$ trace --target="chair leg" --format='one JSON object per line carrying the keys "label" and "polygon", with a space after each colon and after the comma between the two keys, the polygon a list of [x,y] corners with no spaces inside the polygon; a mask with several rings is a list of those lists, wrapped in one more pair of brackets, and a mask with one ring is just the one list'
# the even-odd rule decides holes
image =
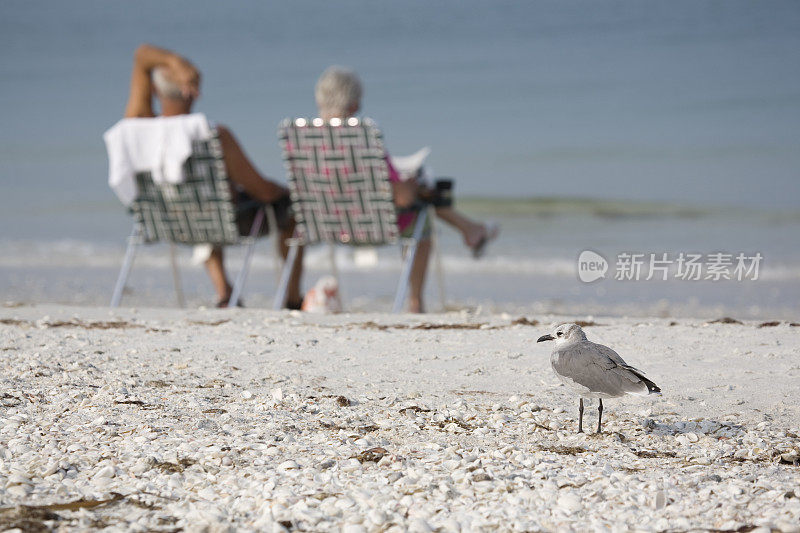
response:
{"label": "chair leg", "polygon": [[273,303],[273,309],[278,310],[282,309],[285,305],[288,291],[288,286],[294,266],[297,260],[300,243],[294,238],[289,240],[289,250],[288,255],[284,263],[277,291]]}
{"label": "chair leg", "polygon": [[338,288],[338,292],[340,303],[342,300],[342,292],[341,288],[340,275],[336,258],[336,253],[335,255],[336,247],[334,244],[329,244],[329,259],[331,264],[332,274],[336,282]]}
{"label": "chair leg", "polygon": [[176,295],[177,304],[179,308],[185,308],[185,302],[182,285],[176,254],[176,247],[174,243],[170,243],[170,256],[173,279]]}
{"label": "chair leg", "polygon": [[272,205],[268,205],[264,208],[266,212],[268,227],[273,237],[274,245],[274,259],[276,282],[279,282],[281,273],[281,268],[282,252],[280,244],[280,233],[275,209]]}
{"label": "chair leg", "polygon": [[410,277],[417,250],[418,243],[420,242],[427,218],[428,214],[428,209],[422,209],[417,218],[411,243],[405,257],[401,271],[400,279],[393,306],[393,312],[398,313],[401,311],[407,295],[410,281]]}
{"label": "chair leg", "polygon": [[240,298],[249,270],[258,234],[260,232],[264,219],[264,210],[260,209],[257,213],[250,230],[249,237],[250,242],[247,246],[243,265],[235,281],[228,304],[229,307],[235,307],[238,305]]}
{"label": "chair leg", "polygon": [[437,229],[434,224],[435,217],[432,214],[434,207],[429,207],[429,217],[431,221],[431,236],[434,260],[440,303],[442,310],[446,310],[446,299],[441,249]]}
{"label": "chair leg", "polygon": [[141,229],[138,225],[134,225],[134,228],[128,240],[128,244],[121,269],[118,276],[112,296],[110,304],[112,308],[118,307],[121,301],[123,291],[133,264],[136,248],[140,242],[140,233]]}
{"label": "chair leg", "polygon": [[331,270],[333,275],[338,285],[339,281],[339,275],[338,266],[336,261],[335,250],[335,244],[329,244],[328,247],[329,256],[329,260],[331,265]]}

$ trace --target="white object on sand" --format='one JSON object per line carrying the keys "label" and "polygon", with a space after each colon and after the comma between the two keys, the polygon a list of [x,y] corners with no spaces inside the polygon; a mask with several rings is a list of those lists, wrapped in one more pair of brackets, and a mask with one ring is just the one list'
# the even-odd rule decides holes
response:
{"label": "white object on sand", "polygon": [[305,296],[302,305],[302,310],[311,313],[337,313],[342,311],[342,306],[339,294],[337,280],[332,276],[323,276]]}
{"label": "white object on sand", "polygon": [[557,376],[567,387],[580,396],[579,411],[579,427],[578,432],[582,432],[583,398],[599,398],[598,434],[601,430],[602,412],[603,408],[602,399],[621,397],[626,394],[644,395],[661,393],[661,389],[640,371],[629,365],[611,348],[589,341],[580,326],[576,324],[562,324],[556,328],[554,332],[540,337],[537,342],[555,340],[555,347],[551,355],[551,365]]}

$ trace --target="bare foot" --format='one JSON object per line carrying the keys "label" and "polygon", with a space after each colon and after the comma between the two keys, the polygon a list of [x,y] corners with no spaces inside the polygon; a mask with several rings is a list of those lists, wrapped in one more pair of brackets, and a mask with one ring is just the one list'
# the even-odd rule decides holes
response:
{"label": "bare foot", "polygon": [[408,313],[424,313],[424,309],[421,300],[414,299],[410,297],[408,305]]}
{"label": "bare foot", "polygon": [[223,291],[219,291],[217,295],[217,299],[216,308],[224,308],[228,307],[229,301],[232,294],[232,287],[226,280],[225,286]]}

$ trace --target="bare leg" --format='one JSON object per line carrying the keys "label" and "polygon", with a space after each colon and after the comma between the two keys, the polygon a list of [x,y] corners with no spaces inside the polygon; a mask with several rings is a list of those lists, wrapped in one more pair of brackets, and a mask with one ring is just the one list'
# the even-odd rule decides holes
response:
{"label": "bare leg", "polygon": [[601,433],[601,422],[602,418],[603,406],[602,399],[599,400],[598,415],[598,422],[597,433]]}
{"label": "bare leg", "polygon": [[584,410],[584,405],[583,400],[584,399],[580,398],[579,403],[579,424],[578,433],[583,433],[582,424],[582,418]]}
{"label": "bare leg", "polygon": [[249,195],[258,200],[267,203],[273,202],[286,195],[288,191],[283,187],[262,177],[249,160],[232,134],[228,129],[222,126],[217,126],[227,173],[230,180],[234,183],[242,186]]}
{"label": "bare leg", "polygon": [[465,243],[468,247],[472,247],[476,245],[481,238],[485,236],[486,232],[485,226],[481,223],[472,220],[451,207],[439,207],[435,209],[437,216],[455,228],[461,233]]}
{"label": "bare leg", "polygon": [[423,239],[418,244],[415,259],[412,267],[410,279],[409,311],[413,313],[420,313],[424,312],[424,307],[422,294],[424,286],[427,267],[431,247],[431,243],[430,239]]}
{"label": "bare leg", "polygon": [[205,261],[205,265],[217,295],[218,302],[226,302],[230,297],[232,288],[228,281],[224,267],[223,257],[223,249],[220,247],[214,247],[208,259]]}

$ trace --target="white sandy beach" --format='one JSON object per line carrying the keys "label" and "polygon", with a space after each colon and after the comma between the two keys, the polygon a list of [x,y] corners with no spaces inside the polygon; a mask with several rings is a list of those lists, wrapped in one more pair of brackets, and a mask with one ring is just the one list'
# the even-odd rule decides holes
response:
{"label": "white sandy beach", "polygon": [[[800,358],[800,328],[785,322],[762,328],[758,322],[708,324],[694,319],[652,320],[576,316],[438,315],[419,316],[370,314],[319,316],[249,310],[121,310],[40,305],[0,308],[0,529],[79,531],[106,526],[109,530],[218,531],[581,531],[800,530]],[[549,366],[550,344],[534,342],[554,324],[574,320],[595,322],[585,328],[590,339],[610,345],[662,387],[664,396],[606,401],[603,435],[576,434],[577,401],[558,383]],[[596,425],[596,404],[585,415],[586,428]]]}

